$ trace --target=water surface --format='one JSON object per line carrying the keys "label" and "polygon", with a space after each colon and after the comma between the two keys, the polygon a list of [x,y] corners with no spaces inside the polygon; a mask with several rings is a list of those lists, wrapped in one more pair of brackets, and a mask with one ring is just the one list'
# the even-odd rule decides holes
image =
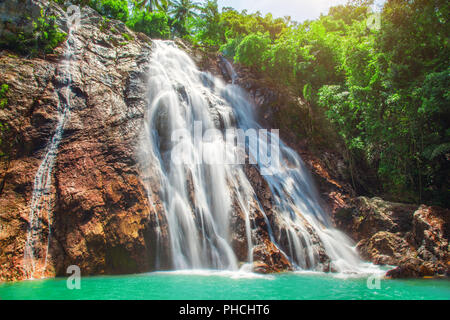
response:
{"label": "water surface", "polygon": [[368,299],[372,300],[395,299],[431,299],[450,300],[450,281],[437,279],[391,280],[380,280],[380,289],[369,289],[367,285],[367,278],[342,278],[325,274],[305,273],[301,274],[291,273],[272,275],[259,275],[235,272],[191,271],[187,272],[159,272],[135,275],[82,277],[80,290],[67,290],[66,278],[60,278],[41,280],[32,280],[13,283],[0,283],[0,299],[4,300],[15,299],[118,299],[146,299],[203,300],[226,299],[263,300],[280,299],[284,300],[321,299]]}

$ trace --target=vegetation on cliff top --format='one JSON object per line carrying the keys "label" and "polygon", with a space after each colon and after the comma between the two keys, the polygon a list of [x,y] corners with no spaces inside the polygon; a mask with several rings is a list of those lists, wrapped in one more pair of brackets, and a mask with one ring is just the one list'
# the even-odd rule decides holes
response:
{"label": "vegetation on cliff top", "polygon": [[[123,21],[131,28],[155,38],[181,37],[209,52],[221,52],[229,58],[278,84],[282,84],[307,102],[315,114],[323,114],[347,147],[343,152],[351,169],[363,163],[375,168],[383,194],[394,200],[437,204],[448,207],[450,199],[450,127],[450,98],[449,33],[448,22],[450,3],[445,0],[389,0],[385,4],[376,23],[367,23],[373,16],[370,10],[371,0],[350,0],[347,4],[331,8],[328,13],[313,21],[295,22],[289,17],[275,18],[270,14],[239,12],[230,7],[220,10],[216,0],[208,0],[198,3],[188,0],[169,1],[81,0],[78,4],[88,4],[106,17]],[[323,132],[317,123],[312,123],[313,132]],[[53,47],[54,41],[40,43],[45,48]],[[290,130],[297,133],[299,125]],[[290,110],[286,117],[293,117]]]}
{"label": "vegetation on cliff top", "polygon": [[20,32],[16,34],[8,34],[2,39],[0,39],[0,48],[5,48],[24,54],[31,56],[41,53],[47,54],[52,53],[55,48],[66,38],[66,34],[64,32],[60,31],[56,24],[56,17],[47,15],[41,10],[40,15],[36,20],[32,21],[31,20],[32,28],[29,32]]}

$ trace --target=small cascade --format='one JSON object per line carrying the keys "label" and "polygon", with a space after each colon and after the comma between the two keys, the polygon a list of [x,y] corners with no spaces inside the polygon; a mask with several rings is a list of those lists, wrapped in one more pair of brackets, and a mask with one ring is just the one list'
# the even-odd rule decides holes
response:
{"label": "small cascade", "polygon": [[[324,270],[320,257],[320,250],[325,251],[333,270],[340,272],[359,272],[367,268],[359,258],[351,241],[342,233],[332,228],[319,203],[319,198],[312,179],[298,154],[283,143],[276,133],[265,130],[255,121],[253,107],[244,91],[234,84],[229,85],[207,73],[201,72],[187,54],[170,41],[154,41],[149,71],[149,102],[138,156],[151,202],[156,198],[161,200],[164,221],[168,226],[172,269],[208,269],[237,270],[240,262],[252,265],[255,245],[255,224],[253,218],[256,211],[262,212],[271,241],[298,270]],[[270,216],[264,210],[251,183],[244,170],[245,162],[236,162],[236,157],[243,156],[254,163],[267,183],[273,196],[274,207]],[[246,262],[237,258],[232,242],[232,229],[229,223],[238,211],[244,222],[247,252]],[[244,142],[244,148],[233,142],[241,138],[239,130],[255,134],[252,142]],[[231,64],[224,59],[233,83],[237,76]],[[164,242],[164,237],[161,233],[158,243]],[[272,154],[271,160],[262,155]]]}
{"label": "small cascade", "polygon": [[66,48],[58,68],[58,77],[62,87],[58,89],[58,119],[54,134],[46,148],[45,154],[35,176],[30,205],[29,224],[27,238],[24,251],[24,271],[28,279],[41,278],[46,276],[50,240],[51,236],[52,213],[54,196],[52,180],[53,170],[58,152],[58,148],[61,141],[65,127],[70,118],[71,106],[72,64],[75,59],[76,45],[76,39],[73,28],[69,28],[66,44]]}
{"label": "small cascade", "polygon": [[224,65],[226,73],[229,75],[232,84],[235,84],[236,80],[237,80],[238,76],[232,65],[224,56],[220,55],[219,57],[221,61]]}

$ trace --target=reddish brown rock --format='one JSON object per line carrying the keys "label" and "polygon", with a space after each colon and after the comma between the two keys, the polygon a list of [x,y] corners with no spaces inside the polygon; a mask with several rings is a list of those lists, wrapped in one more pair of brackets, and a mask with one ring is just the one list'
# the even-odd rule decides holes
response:
{"label": "reddish brown rock", "polygon": [[427,260],[440,260],[444,262],[448,265],[449,257],[449,245],[450,223],[450,210],[437,207],[430,207],[422,205],[414,214],[413,219],[412,238],[414,243],[418,248],[418,254],[420,258]]}
{"label": "reddish brown rock", "polygon": [[[379,198],[356,197],[355,189],[361,192],[372,194],[380,194],[380,187],[376,172],[363,161],[358,162],[350,171],[350,163],[341,142],[329,126],[319,127],[324,120],[310,108],[309,104],[301,99],[297,93],[288,91],[261,74],[256,74],[253,70],[234,64],[238,76],[237,83],[248,90],[258,112],[260,122],[267,128],[280,128],[280,135],[286,144],[298,152],[312,173],[324,202],[324,206],[330,214],[336,226],[345,232],[358,243],[358,248],[363,258],[378,264],[404,265],[410,260],[415,262],[405,265],[405,270],[417,269],[416,275],[429,274],[448,274],[448,229],[448,210],[442,209],[418,210],[418,205],[404,204],[385,201]],[[257,174],[249,168],[245,168],[260,201],[268,213],[273,230],[283,249],[288,246],[283,241],[283,230],[270,214],[272,204],[265,195],[266,191]],[[325,270],[327,266],[325,253],[317,241],[316,250]],[[219,70],[226,81],[231,81],[227,68],[219,62]],[[320,134],[313,135],[314,129],[320,129]],[[261,261],[260,269],[267,269]],[[319,137],[326,137],[326,141],[321,141]],[[296,128],[294,135],[292,128]],[[298,135],[305,135],[300,139]]]}
{"label": "reddish brown rock", "polygon": [[[78,264],[83,274],[108,274],[150,271],[156,268],[170,268],[170,254],[168,228],[162,209],[161,200],[156,197],[158,186],[153,183],[148,191],[138,177],[142,175],[134,156],[146,104],[146,68],[150,52],[149,40],[144,34],[133,34],[122,22],[112,21],[99,29],[102,18],[87,6],[82,12],[82,27],[75,33],[80,45],[74,65],[71,89],[71,116],[64,133],[53,172],[52,209],[49,221],[52,230],[47,276],[64,275],[68,265]],[[397,264],[398,268],[389,272],[390,277],[417,277],[448,273],[448,210],[431,207],[420,207],[386,202],[380,199],[354,198],[355,193],[350,185],[368,185],[360,179],[370,174],[350,174],[345,157],[334,151],[312,151],[308,149],[309,140],[300,138],[288,129],[302,126],[301,135],[313,136],[315,125],[301,119],[320,120],[309,105],[292,92],[239,66],[240,85],[247,89],[260,111],[261,121],[269,128],[281,128],[281,137],[293,148],[299,152],[312,172],[338,226],[359,242],[358,247],[363,257],[379,264]],[[62,44],[55,54],[40,58],[26,59],[4,51],[0,52],[0,83],[9,84],[8,106],[0,111],[0,119],[10,124],[12,145],[9,162],[0,164],[0,280],[23,279],[23,260],[34,177],[57,125],[58,91],[64,84],[61,78],[59,62],[64,49]],[[262,273],[292,270],[292,265],[284,254],[289,248],[286,229],[273,212],[273,197],[267,184],[254,166],[246,166],[245,171],[256,194],[251,205],[249,216],[253,230],[247,240],[244,214],[235,201],[231,220],[233,249],[240,261],[248,261],[250,240],[253,247],[254,270]],[[305,266],[329,271],[333,269],[319,239],[305,220],[305,229],[311,238],[317,265]],[[216,56],[199,52],[178,41],[202,67],[216,74],[222,73]],[[280,247],[273,244],[269,235],[269,225]],[[189,183],[191,205],[195,206],[192,183]],[[52,3],[56,15],[62,15],[62,10]],[[131,41],[123,38],[124,32],[133,36]],[[321,135],[330,139],[332,132],[325,132]],[[22,14],[18,6],[13,15]],[[294,230],[301,239],[301,230]]]}
{"label": "reddish brown rock", "polygon": [[416,205],[411,205],[388,202],[378,198],[374,198],[370,199],[365,197],[359,197],[351,200],[346,208],[337,211],[334,216],[337,227],[345,231],[356,241],[369,238],[380,231],[385,231],[393,233],[401,232],[403,233],[411,230],[413,214],[417,207]]}
{"label": "reddish brown rock", "polygon": [[404,259],[398,263],[398,267],[396,269],[389,271],[387,275],[393,278],[401,278],[443,275],[450,276],[449,236],[450,214],[450,210],[437,207],[430,207],[422,205],[414,214],[412,231],[408,238],[415,249],[416,259]]}
{"label": "reddish brown rock", "polygon": [[374,263],[380,265],[398,265],[403,258],[412,256],[414,251],[406,240],[395,234],[384,231],[380,231],[371,237],[362,240],[357,244],[357,248],[360,253],[361,257]]}
{"label": "reddish brown rock", "polygon": [[[52,174],[52,190],[51,231],[48,265],[45,276],[65,275],[67,266],[75,264],[81,268],[82,274],[129,273],[149,271],[155,267],[156,225],[162,214],[150,209],[147,193],[139,178],[138,167],[134,155],[146,104],[146,68],[150,53],[149,39],[143,36],[130,41],[122,37],[124,33],[132,34],[122,22],[111,21],[109,27],[99,31],[100,16],[88,6],[82,9],[82,26],[74,33],[77,40],[77,54],[71,70],[73,82],[71,86],[71,115],[66,125]],[[30,210],[29,206],[35,174],[46,151],[46,145],[53,135],[57,123],[58,92],[63,80],[59,72],[60,67],[58,58],[63,52],[65,44],[60,45],[53,59],[34,58],[30,59],[19,57],[4,51],[0,53],[0,83],[9,84],[8,105],[0,111],[0,119],[8,123],[15,140],[8,165],[1,166],[2,187],[0,192],[0,280],[16,280],[24,278],[23,260]],[[167,228],[162,228],[160,232],[167,239]]]}
{"label": "reddish brown rock", "polygon": [[434,276],[438,273],[434,266],[430,263],[417,258],[406,257],[401,261],[399,262],[399,266],[396,268],[388,271],[385,275],[389,278],[410,278],[429,277]]}
{"label": "reddish brown rock", "polygon": [[283,271],[288,271],[293,270],[292,265],[286,257],[270,240],[266,240],[263,246],[260,245],[254,248],[253,253],[254,264],[253,265],[253,270],[258,273],[277,273]]}

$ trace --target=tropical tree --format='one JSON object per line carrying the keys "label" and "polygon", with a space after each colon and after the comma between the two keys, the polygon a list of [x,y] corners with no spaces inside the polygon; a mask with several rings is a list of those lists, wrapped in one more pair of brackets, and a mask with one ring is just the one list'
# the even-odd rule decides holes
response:
{"label": "tropical tree", "polygon": [[156,10],[162,11],[166,13],[168,12],[169,4],[170,6],[170,1],[168,0],[140,0],[135,1],[135,8],[139,9],[140,10],[146,9],[148,12],[152,12]]}
{"label": "tropical tree", "polygon": [[107,18],[120,20],[126,22],[129,16],[128,5],[128,0],[91,0],[89,5],[96,10],[103,16]]}
{"label": "tropical tree", "polygon": [[181,37],[185,37],[189,35],[188,21],[197,20],[198,15],[199,14],[195,11],[200,10],[200,5],[197,3],[190,0],[176,0],[171,2],[169,8],[168,13],[171,19],[170,23],[172,28],[172,32],[177,35]]}
{"label": "tropical tree", "polygon": [[200,9],[200,4],[196,2],[194,2],[190,0],[176,0],[171,3],[171,9],[169,12],[172,16],[172,18],[179,21],[183,24],[185,24],[186,20],[189,18],[193,17],[197,17],[199,15],[195,12]]}
{"label": "tropical tree", "polygon": [[221,14],[219,10],[217,0],[207,0],[204,4],[200,9],[200,15],[195,19],[189,19],[188,22],[193,20],[194,22],[190,29],[193,31],[195,40],[201,43],[201,44],[210,48],[219,49],[220,45],[226,42],[225,33],[225,29],[221,20]]}
{"label": "tropical tree", "polygon": [[131,18],[127,22],[127,26],[135,31],[146,33],[150,38],[166,39],[170,37],[170,29],[167,15],[163,12],[159,11],[155,12],[149,12],[142,10],[135,10]]}

